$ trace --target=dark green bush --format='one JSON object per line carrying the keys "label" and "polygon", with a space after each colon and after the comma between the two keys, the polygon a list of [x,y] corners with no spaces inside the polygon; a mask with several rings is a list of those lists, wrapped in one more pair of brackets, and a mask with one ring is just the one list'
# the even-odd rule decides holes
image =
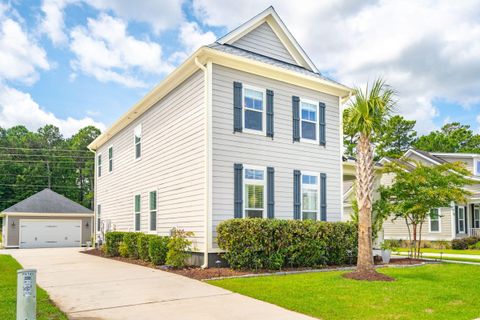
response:
{"label": "dark green bush", "polygon": [[469,248],[469,247],[474,245],[478,242],[480,241],[480,237],[464,237],[466,238],[461,238],[452,240],[452,249],[460,250],[464,250]]}
{"label": "dark green bush", "polygon": [[355,224],[340,222],[320,222],[310,221],[266,219],[233,219],[222,222],[217,228],[217,241],[220,248],[226,251],[223,255],[233,269],[279,269],[283,267],[311,267],[327,265],[341,265],[355,262],[357,254],[357,229]]}
{"label": "dark green bush", "polygon": [[105,250],[107,255],[112,256],[118,256],[119,254],[119,246],[122,241],[123,243],[124,237],[127,232],[113,231],[111,232],[107,232],[105,236],[105,244],[106,248]]}
{"label": "dark green bush", "polygon": [[148,245],[148,249],[149,259],[152,263],[156,265],[160,265],[165,264],[168,249],[169,237],[155,236],[149,238]]}
{"label": "dark green bush", "polygon": [[138,246],[137,241],[138,243],[138,237],[143,233],[133,232],[128,232],[124,235],[124,239],[123,242],[125,243],[128,255],[128,257],[134,259],[138,259]]}
{"label": "dark green bush", "polygon": [[151,238],[158,237],[157,235],[152,235],[140,233],[137,239],[137,250],[139,258],[140,259],[144,261],[149,261],[149,254],[148,247],[149,241]]}
{"label": "dark green bush", "polygon": [[166,258],[166,263],[171,266],[175,268],[181,268],[186,266],[186,261],[189,256],[188,251],[191,251],[191,246],[192,242],[187,238],[195,236],[193,232],[188,232],[181,229],[173,228],[171,234],[171,238],[170,238],[167,246],[168,250]]}

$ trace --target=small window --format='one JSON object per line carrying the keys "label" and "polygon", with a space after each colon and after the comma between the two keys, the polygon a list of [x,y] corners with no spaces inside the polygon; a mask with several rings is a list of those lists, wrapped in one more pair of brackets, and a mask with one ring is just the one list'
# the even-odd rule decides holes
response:
{"label": "small window", "polygon": [[476,206],[475,204],[474,211],[473,228],[478,229],[480,229],[480,208],[477,204]]}
{"label": "small window", "polygon": [[244,211],[244,217],[255,218],[263,218],[265,211],[265,168],[252,168],[246,167],[244,171],[244,198],[245,196],[244,203],[245,204]]}
{"label": "small window", "polygon": [[302,174],[302,220],[317,220],[319,209],[319,180],[318,175]]}
{"label": "small window", "polygon": [[152,191],[151,193],[150,191],[149,202],[149,230],[152,231],[156,231],[157,213],[157,193],[156,191]]}
{"label": "small window", "polygon": [[142,151],[141,144],[142,133],[142,129],[141,125],[138,125],[134,130],[134,139],[135,155],[135,159],[139,159],[141,156]]}
{"label": "small window", "polygon": [[113,170],[113,146],[109,147],[108,151],[109,155],[109,172],[112,172]]}
{"label": "small window", "polygon": [[243,105],[244,109],[244,127],[246,130],[250,130],[262,132],[264,131],[264,100],[264,91],[259,90],[248,87],[244,87],[244,99]]}
{"label": "small window", "polygon": [[439,209],[437,208],[433,209],[431,209],[429,219],[430,217],[430,232],[440,232],[440,222]]}
{"label": "small window", "polygon": [[102,173],[102,157],[100,153],[97,157],[97,176],[100,177],[101,177]]}
{"label": "small window", "polygon": [[463,207],[458,207],[458,232],[461,233],[465,233],[465,208]]}
{"label": "small window", "polygon": [[141,195],[139,194],[134,196],[134,230],[136,231],[140,231],[140,224],[141,206]]}
{"label": "small window", "polygon": [[480,160],[476,160],[475,163],[475,175],[480,175]]}
{"label": "small window", "polygon": [[101,230],[101,206],[99,203],[97,206],[97,232],[100,232]]}
{"label": "small window", "polygon": [[301,138],[314,141],[318,141],[318,109],[317,104],[309,101],[301,100],[300,104],[301,106]]}

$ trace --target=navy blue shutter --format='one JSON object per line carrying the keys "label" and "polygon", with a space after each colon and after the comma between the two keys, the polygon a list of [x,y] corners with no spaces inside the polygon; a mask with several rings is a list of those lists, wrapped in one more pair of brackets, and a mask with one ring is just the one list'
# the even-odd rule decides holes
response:
{"label": "navy blue shutter", "polygon": [[274,134],[274,101],[273,103],[274,92],[271,90],[266,89],[266,135],[273,138]]}
{"label": "navy blue shutter", "polygon": [[464,226],[465,233],[469,234],[468,233],[468,227],[467,229],[468,224],[468,221],[467,206],[465,206],[464,211],[464,218],[465,216],[464,222],[465,228]]}
{"label": "navy blue shutter", "polygon": [[292,97],[292,104],[293,124],[293,141],[300,141],[300,118],[299,101],[300,101],[299,97],[293,96]]}
{"label": "navy blue shutter", "polygon": [[293,196],[294,204],[293,203],[294,209],[294,219],[298,219],[297,220],[301,219],[301,194],[300,196],[301,189],[300,191],[301,185],[300,181],[301,177],[301,172],[298,170],[294,170],[293,175],[294,175],[293,184],[294,184],[293,188],[294,192]]}
{"label": "navy blue shutter", "polygon": [[455,224],[456,234],[460,233],[459,232],[458,223],[459,225],[458,220],[458,206],[455,206]]}
{"label": "navy blue shutter", "polygon": [[243,205],[243,184],[242,180],[243,176],[243,165],[241,164],[234,164],[234,218],[242,218],[243,214],[242,215]]}
{"label": "navy blue shutter", "polygon": [[273,219],[274,217],[274,209],[275,205],[274,196],[274,168],[272,167],[267,167],[267,215],[269,219]]}
{"label": "navy blue shutter", "polygon": [[326,145],[326,119],[325,110],[326,108],[325,103],[321,102],[319,104],[319,143],[322,147]]}
{"label": "navy blue shutter", "polygon": [[474,223],[475,225],[474,213],[474,209],[475,205],[473,204],[471,204],[470,206],[471,210],[470,208],[471,212],[471,228],[475,228],[475,227]]}
{"label": "navy blue shutter", "polygon": [[234,104],[233,102],[234,108],[234,132],[242,132],[242,83],[238,82],[234,82]]}
{"label": "navy blue shutter", "polygon": [[327,181],[327,177],[325,173],[321,173],[320,176],[320,220],[323,221],[327,221]]}

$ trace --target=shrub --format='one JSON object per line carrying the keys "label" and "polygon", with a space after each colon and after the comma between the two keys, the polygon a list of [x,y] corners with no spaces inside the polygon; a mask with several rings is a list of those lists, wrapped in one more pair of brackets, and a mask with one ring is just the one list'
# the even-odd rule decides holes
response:
{"label": "shrub", "polygon": [[122,257],[127,258],[129,257],[129,253],[127,244],[126,243],[122,241],[123,242],[120,242],[118,249],[119,255]]}
{"label": "shrub", "polygon": [[181,268],[186,265],[186,261],[189,256],[188,251],[190,251],[192,242],[187,238],[194,236],[193,232],[187,232],[181,229],[172,228],[171,237],[168,243],[168,250],[166,258],[166,263],[176,268]]}
{"label": "shrub", "polygon": [[156,265],[160,265],[165,264],[168,247],[169,237],[155,236],[148,236],[148,253],[149,259],[152,263]]}
{"label": "shrub", "polygon": [[475,244],[470,246],[469,248],[471,249],[480,250],[480,241],[476,243]]}
{"label": "shrub", "polygon": [[133,232],[127,232],[124,236],[123,242],[124,242],[127,248],[128,257],[134,259],[138,259],[138,247],[137,243],[138,237],[143,233]]}
{"label": "shrub", "polygon": [[334,222],[336,223],[309,221],[266,219],[233,219],[222,222],[217,228],[217,242],[220,248],[226,251],[223,255],[233,269],[279,269],[283,267],[310,267],[328,265],[341,265],[355,262],[357,254],[357,228],[354,223]]}
{"label": "shrub", "polygon": [[480,237],[464,237],[466,238],[461,238],[452,240],[452,249],[460,250],[464,250],[469,248],[470,246],[474,245],[478,242],[480,241]]}
{"label": "shrub", "polygon": [[139,259],[143,260],[144,261],[150,261],[149,254],[149,241],[151,238],[155,238],[159,236],[155,235],[151,235],[140,233],[137,239],[137,250]]}
{"label": "shrub", "polygon": [[110,232],[107,232],[105,238],[106,254],[110,256],[118,256],[119,254],[119,246],[123,239],[126,232],[114,231]]}

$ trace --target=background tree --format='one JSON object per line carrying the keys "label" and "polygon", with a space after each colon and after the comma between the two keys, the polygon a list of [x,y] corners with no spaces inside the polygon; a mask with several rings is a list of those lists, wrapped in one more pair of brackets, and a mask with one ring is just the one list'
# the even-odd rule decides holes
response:
{"label": "background tree", "polygon": [[356,149],[356,199],[358,207],[359,216],[358,227],[358,254],[356,274],[350,276],[360,279],[364,279],[367,275],[370,278],[378,276],[374,268],[372,248],[372,200],[374,177],[374,168],[373,149],[372,142],[390,116],[393,108],[394,103],[393,98],[394,92],[383,80],[379,79],[374,82],[371,90],[367,87],[364,91],[356,88],[354,100],[344,111],[344,117],[345,125],[350,134],[358,137]]}
{"label": "background tree", "polygon": [[431,132],[428,134],[420,137],[413,145],[417,148],[426,151],[434,152],[467,153],[480,153],[480,135],[475,133],[471,130],[469,125],[463,125],[457,122],[456,122],[446,124],[439,130]]}
{"label": "background tree", "polygon": [[385,164],[383,171],[385,173],[393,173],[395,177],[393,184],[388,187],[384,187],[383,193],[384,197],[388,201],[389,209],[395,216],[392,220],[403,219],[407,226],[409,235],[411,252],[414,258],[419,257],[421,245],[421,235],[423,225],[431,213],[432,209],[450,206],[451,202],[465,202],[465,197],[470,193],[463,188],[472,182],[467,178],[470,173],[465,167],[463,163],[446,163],[435,166],[429,166],[419,162],[408,159],[404,159],[406,163],[392,162]]}
{"label": "background tree", "polygon": [[382,127],[381,133],[377,138],[375,152],[377,157],[380,158],[386,157],[399,158],[410,148],[411,148],[417,137],[417,133],[414,129],[416,122],[415,120],[407,120],[403,117],[399,115],[395,115],[389,119]]}

